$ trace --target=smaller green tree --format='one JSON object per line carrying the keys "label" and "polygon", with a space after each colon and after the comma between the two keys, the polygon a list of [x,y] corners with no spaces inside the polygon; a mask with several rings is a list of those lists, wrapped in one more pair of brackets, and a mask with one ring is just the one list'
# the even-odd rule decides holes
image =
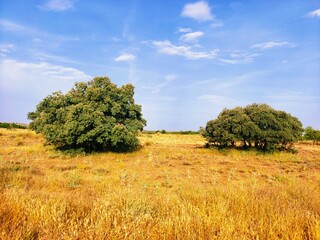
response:
{"label": "smaller green tree", "polygon": [[146,121],[142,118],[141,107],[140,105],[135,104],[133,97],[134,93],[134,88],[130,83],[119,88],[106,77],[97,77],[87,83],[82,82],[78,83],[66,94],[59,92],[54,93],[48,96],[37,105],[36,111],[28,113],[28,118],[32,121],[29,127],[38,133],[42,133],[48,142],[62,148],[73,149],[81,148],[87,151],[103,151],[107,150],[118,151],[128,151],[136,148],[139,144],[136,134],[146,125]]}
{"label": "smaller green tree", "polygon": [[316,130],[309,126],[304,130],[304,138],[305,140],[309,140],[313,141],[313,144],[318,144],[320,140],[320,130]]}
{"label": "smaller green tree", "polygon": [[245,146],[250,138],[250,133],[248,130],[253,126],[250,126],[250,119],[246,115],[242,107],[238,107],[233,109],[225,109],[221,112],[216,120],[212,120],[208,122],[205,129],[201,131],[203,136],[205,136],[208,142],[222,146],[235,146],[236,141],[242,140]]}
{"label": "smaller green tree", "polygon": [[295,141],[299,140],[303,131],[301,122],[298,119],[283,111],[279,111],[272,108],[266,104],[252,104],[245,107],[237,107],[233,109],[224,109],[215,120],[209,120],[205,128],[201,130],[202,135],[206,138],[209,144],[213,144],[221,146],[235,146],[235,142],[241,142],[244,147],[250,147],[254,146],[259,149],[267,151],[272,151],[279,147],[285,148],[289,147]]}

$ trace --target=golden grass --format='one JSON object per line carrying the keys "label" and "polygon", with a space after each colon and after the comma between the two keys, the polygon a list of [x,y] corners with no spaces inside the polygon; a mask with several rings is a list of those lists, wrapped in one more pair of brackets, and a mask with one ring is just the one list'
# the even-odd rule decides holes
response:
{"label": "golden grass", "polygon": [[44,146],[42,137],[27,130],[14,130],[0,129],[0,239],[320,239],[320,146],[297,144],[298,154],[280,153],[265,155],[250,151],[203,149],[204,141],[199,135],[143,134],[139,136],[143,147],[138,151],[126,154],[104,153],[70,156],[54,150],[51,146]]}

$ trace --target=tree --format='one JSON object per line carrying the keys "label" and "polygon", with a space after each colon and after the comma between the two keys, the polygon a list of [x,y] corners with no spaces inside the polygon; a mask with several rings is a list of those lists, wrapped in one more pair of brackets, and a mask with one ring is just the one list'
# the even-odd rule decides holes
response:
{"label": "tree", "polygon": [[299,140],[303,131],[301,122],[298,119],[283,111],[279,111],[272,108],[266,104],[252,104],[245,107],[237,107],[233,109],[225,109],[218,115],[217,119],[209,121],[204,129],[201,130],[202,134],[207,140],[209,144],[214,144],[222,146],[235,146],[235,142],[241,142],[244,147],[250,147],[254,146],[259,149],[268,150],[273,150],[278,147],[286,147],[291,145],[295,141]]}
{"label": "tree", "polygon": [[37,106],[35,112],[28,113],[28,118],[32,121],[29,127],[38,133],[42,133],[48,142],[58,147],[69,149],[76,149],[81,148],[87,151],[103,151],[107,150],[118,151],[127,151],[135,149],[139,144],[136,134],[146,125],[146,120],[142,118],[141,106],[136,104],[133,99],[134,91],[133,85],[128,84],[118,88],[108,77],[97,77],[87,83],[82,82],[76,83],[74,87],[67,93],[56,92],[43,99]]}
{"label": "tree", "polygon": [[246,141],[250,138],[250,134],[247,132],[250,127],[250,119],[245,114],[242,107],[238,107],[230,110],[229,109],[225,109],[221,112],[216,120],[212,120],[208,122],[204,132],[202,129],[203,136],[204,135],[210,143],[217,144],[221,146],[234,146],[237,140],[242,140],[245,146],[246,145]]}
{"label": "tree", "polygon": [[307,127],[306,128],[304,132],[304,139],[307,140],[312,140],[313,142],[313,144],[318,144],[318,143],[320,140],[320,130],[316,130],[309,126]]}

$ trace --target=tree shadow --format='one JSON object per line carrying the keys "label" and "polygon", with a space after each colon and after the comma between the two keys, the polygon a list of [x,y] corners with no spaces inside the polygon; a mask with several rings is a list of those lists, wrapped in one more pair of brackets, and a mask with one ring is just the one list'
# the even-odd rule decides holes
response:
{"label": "tree shadow", "polygon": [[278,152],[285,152],[295,154],[299,153],[297,152],[299,151],[292,146],[294,145],[284,146],[275,146],[268,148],[265,149],[256,147],[254,146],[245,146],[241,145],[237,146],[236,145],[232,146],[227,146],[223,145],[211,144],[207,143],[201,148],[206,148],[213,149],[217,150],[224,155],[231,151],[231,150],[235,150],[247,152],[254,152],[260,154],[272,154]]}

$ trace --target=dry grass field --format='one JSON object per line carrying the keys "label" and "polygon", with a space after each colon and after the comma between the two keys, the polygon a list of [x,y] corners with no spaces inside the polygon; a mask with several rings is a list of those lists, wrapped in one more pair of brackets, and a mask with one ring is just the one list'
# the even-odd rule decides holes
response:
{"label": "dry grass field", "polygon": [[143,134],[139,137],[143,147],[138,151],[126,154],[114,153],[99,153],[88,155],[68,155],[55,150],[50,146],[43,146],[44,141],[42,137],[29,130],[16,130],[0,129],[0,239],[236,239],[320,239],[320,147],[302,143],[296,144],[297,154],[282,152],[267,155],[252,151],[203,149],[204,141],[199,135]]}

